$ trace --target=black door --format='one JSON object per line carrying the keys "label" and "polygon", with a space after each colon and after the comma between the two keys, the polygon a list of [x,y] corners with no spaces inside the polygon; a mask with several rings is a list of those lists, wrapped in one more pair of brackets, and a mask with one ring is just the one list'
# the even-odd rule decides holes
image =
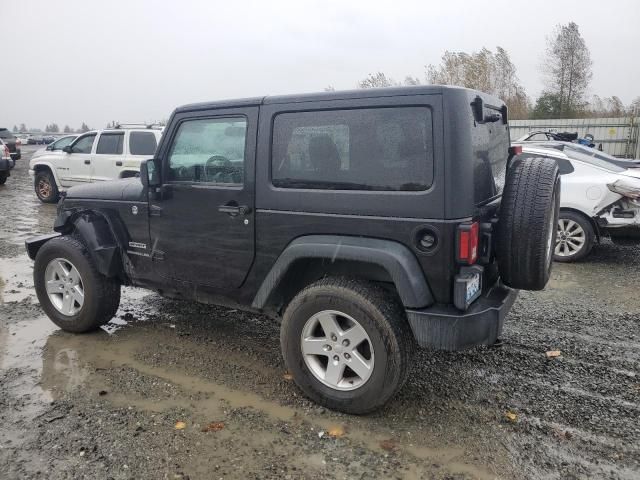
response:
{"label": "black door", "polygon": [[150,201],[150,225],[151,245],[154,251],[154,267],[157,274],[168,278],[227,289],[237,288],[241,285],[252,264],[254,255],[254,170],[258,107],[241,108],[178,114],[171,123],[170,140],[159,153],[162,163],[162,199]]}

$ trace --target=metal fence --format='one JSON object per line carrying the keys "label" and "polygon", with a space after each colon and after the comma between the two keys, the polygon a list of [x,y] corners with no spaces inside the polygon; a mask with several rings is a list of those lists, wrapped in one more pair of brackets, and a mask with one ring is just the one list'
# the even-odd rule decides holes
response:
{"label": "metal fence", "polygon": [[582,138],[587,134],[592,134],[596,145],[602,144],[603,151],[612,155],[625,158],[640,158],[639,125],[639,117],[621,117],[619,118],[597,118],[575,119],[531,120],[513,120],[509,121],[512,142],[513,141],[533,131],[576,132]]}

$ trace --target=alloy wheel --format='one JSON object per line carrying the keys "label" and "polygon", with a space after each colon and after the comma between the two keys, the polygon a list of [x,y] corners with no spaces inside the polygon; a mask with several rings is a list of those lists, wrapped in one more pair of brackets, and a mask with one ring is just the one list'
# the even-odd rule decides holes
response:
{"label": "alloy wheel", "polygon": [[48,297],[52,305],[62,314],[66,316],[72,316],[78,313],[81,309],[84,303],[84,286],[79,272],[75,266],[68,260],[63,258],[55,258],[49,262],[45,270],[45,286]]}
{"label": "alloy wheel", "polygon": [[582,250],[586,242],[586,233],[582,227],[576,222],[573,220],[560,218],[558,221],[558,225],[555,251],[555,255],[562,257],[568,257],[573,256]]}
{"label": "alloy wheel", "polygon": [[330,388],[344,391],[353,390],[362,386],[370,377],[373,371],[374,363],[374,353],[372,343],[364,328],[352,317],[342,312],[331,310],[326,310],[318,313],[311,317],[304,325],[300,339],[302,352],[305,363],[315,378]]}

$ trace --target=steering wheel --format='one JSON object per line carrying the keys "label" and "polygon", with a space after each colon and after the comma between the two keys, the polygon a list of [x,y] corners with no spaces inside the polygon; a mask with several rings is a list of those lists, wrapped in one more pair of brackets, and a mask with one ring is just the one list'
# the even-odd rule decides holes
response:
{"label": "steering wheel", "polygon": [[207,161],[205,165],[205,175],[207,181],[212,181],[220,183],[224,183],[220,177],[232,171],[232,165],[231,161],[227,158],[221,155],[212,155]]}

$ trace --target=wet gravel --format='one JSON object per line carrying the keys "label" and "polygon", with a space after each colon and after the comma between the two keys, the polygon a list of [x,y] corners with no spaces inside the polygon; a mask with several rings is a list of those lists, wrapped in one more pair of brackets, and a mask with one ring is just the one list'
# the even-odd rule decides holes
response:
{"label": "wet gravel", "polygon": [[[325,410],[304,398],[286,375],[279,351],[278,325],[268,318],[222,308],[166,300],[152,293],[126,288],[117,318],[102,331],[76,336],[59,331],[43,314],[33,293],[32,268],[21,244],[31,234],[49,232],[56,207],[38,203],[27,173],[27,153],[0,192],[0,415],[0,478],[182,479],[219,478],[395,478],[490,479],[640,478],[640,294],[640,256],[637,248],[603,243],[581,264],[555,265],[552,280],[544,292],[522,292],[508,318],[502,346],[455,353],[420,351],[408,384],[386,408],[366,417],[353,417]],[[545,351],[560,350],[560,357],[548,358]]]}

